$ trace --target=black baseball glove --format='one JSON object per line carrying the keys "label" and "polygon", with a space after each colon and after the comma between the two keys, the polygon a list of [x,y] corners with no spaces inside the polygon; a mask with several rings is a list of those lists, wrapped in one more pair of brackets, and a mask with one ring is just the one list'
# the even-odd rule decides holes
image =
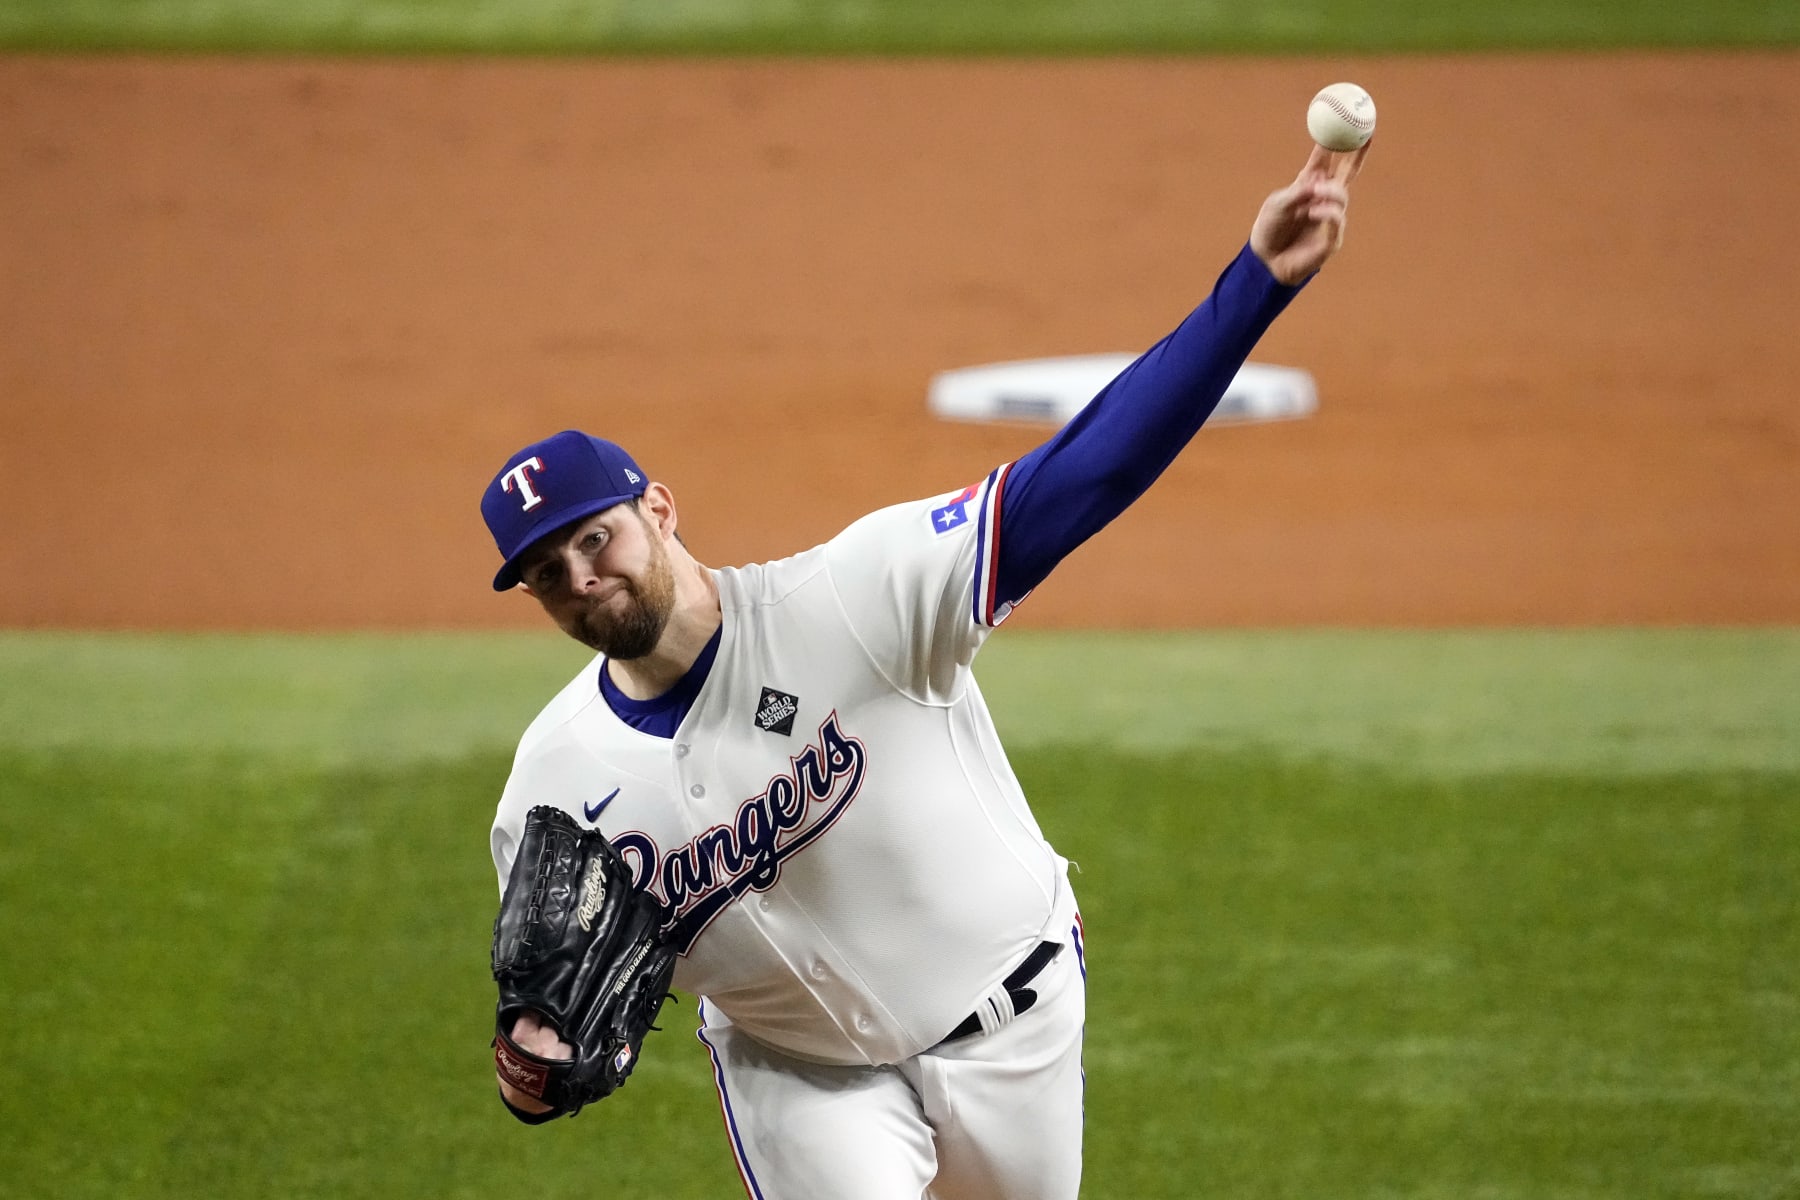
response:
{"label": "black baseball glove", "polygon": [[[540,805],[530,810],[494,927],[492,966],[499,990],[494,1047],[497,1070],[512,1086],[552,1107],[554,1115],[574,1115],[586,1104],[604,1098],[625,1082],[666,996],[674,969],[676,951],[661,938],[665,910],[651,895],[633,888],[632,872],[617,850],[599,830],[586,830],[560,809]],[[521,1048],[510,1036],[516,1018],[533,1009],[575,1050],[573,1059],[548,1059]]]}

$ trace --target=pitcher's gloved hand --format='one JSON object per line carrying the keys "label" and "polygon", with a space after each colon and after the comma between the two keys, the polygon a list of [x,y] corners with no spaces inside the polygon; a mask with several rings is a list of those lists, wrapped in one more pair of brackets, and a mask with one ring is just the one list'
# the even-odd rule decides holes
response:
{"label": "pitcher's gloved hand", "polygon": [[610,1094],[625,1082],[667,993],[677,955],[660,934],[666,914],[655,898],[632,887],[632,870],[602,833],[584,829],[562,810],[540,805],[530,811],[494,927],[492,966],[499,990],[494,1045],[497,1074],[510,1088],[546,1107],[538,1115],[574,1115],[585,1105]]}

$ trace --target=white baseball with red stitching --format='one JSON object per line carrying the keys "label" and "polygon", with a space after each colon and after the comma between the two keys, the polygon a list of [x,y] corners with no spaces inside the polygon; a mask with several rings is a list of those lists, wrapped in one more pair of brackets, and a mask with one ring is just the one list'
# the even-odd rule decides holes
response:
{"label": "white baseball with red stitching", "polygon": [[1307,131],[1319,145],[1331,151],[1348,151],[1358,149],[1368,141],[1376,129],[1376,107],[1368,92],[1354,83],[1339,82],[1320,90],[1312,100],[1307,112]]}

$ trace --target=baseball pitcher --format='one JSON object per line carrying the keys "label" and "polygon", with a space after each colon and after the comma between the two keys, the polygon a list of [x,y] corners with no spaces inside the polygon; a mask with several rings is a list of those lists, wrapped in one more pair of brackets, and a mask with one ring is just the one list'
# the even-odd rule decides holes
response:
{"label": "baseball pitcher", "polygon": [[[561,629],[597,654],[525,730],[492,827],[491,849],[505,899],[496,938],[498,1085],[508,1109],[530,1123],[572,1112],[623,1082],[666,981],[697,997],[728,1139],[747,1193],[759,1200],[1073,1200],[1080,1182],[1086,944],[1065,861],[1045,839],[1014,776],[970,667],[985,640],[1064,557],[1138,498],[1198,430],[1263,332],[1342,243],[1349,191],[1366,149],[1349,156],[1316,150],[1296,180],[1263,203],[1247,243],[1202,304],[1045,444],[965,487],[867,515],[824,544],[779,561],[716,570],[694,560],[678,537],[677,499],[615,443],[567,430],[514,453],[487,486],[481,509],[503,560],[493,588],[526,591]],[[637,930],[621,947],[590,948],[583,924]],[[532,973],[557,963],[547,985]]]}

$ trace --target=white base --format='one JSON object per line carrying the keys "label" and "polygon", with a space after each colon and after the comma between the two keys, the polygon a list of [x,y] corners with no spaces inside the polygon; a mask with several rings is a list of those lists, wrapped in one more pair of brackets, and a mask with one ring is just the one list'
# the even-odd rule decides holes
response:
{"label": "white base", "polygon": [[[1072,418],[1107,384],[1138,356],[1130,354],[1097,354],[988,364],[944,371],[931,378],[927,404],[934,415],[949,420],[1026,422],[1062,425]],[[1317,390],[1311,374],[1302,369],[1246,362],[1231,383],[1209,422],[1258,422],[1306,417],[1317,409]]]}

